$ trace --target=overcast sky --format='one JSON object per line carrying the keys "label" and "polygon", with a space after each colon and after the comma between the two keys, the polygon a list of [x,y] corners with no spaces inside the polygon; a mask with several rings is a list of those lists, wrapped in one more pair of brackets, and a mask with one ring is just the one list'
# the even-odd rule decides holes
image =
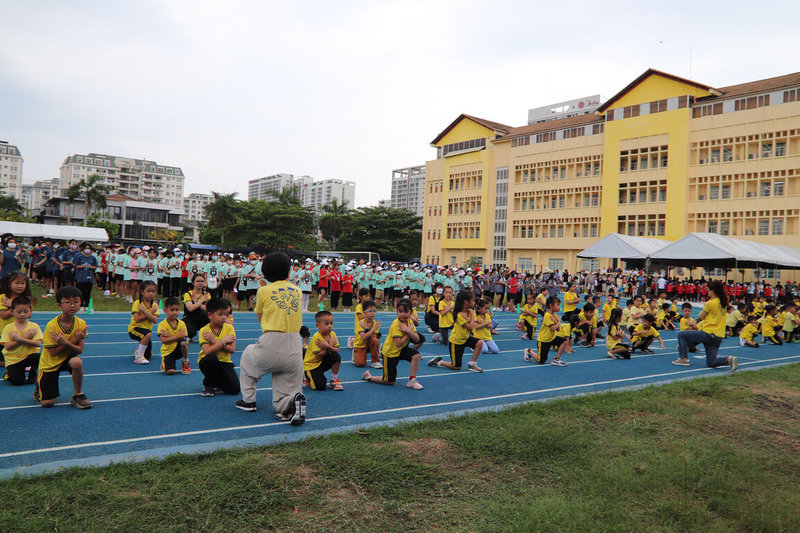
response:
{"label": "overcast sky", "polygon": [[597,93],[610,97],[650,66],[683,76],[691,78],[716,87],[795,72],[798,67],[800,3],[763,1],[739,7],[730,2],[607,2],[459,1],[447,2],[317,1],[295,2],[241,1],[0,1],[0,139],[18,145],[24,158],[24,182],[54,177],[68,154],[94,152],[143,158],[181,167],[186,175],[185,192],[237,192],[247,199],[247,180],[279,172],[356,181],[356,206],[373,205],[390,195],[391,169],[422,164],[436,155],[429,142],[462,112],[516,126],[525,125],[529,108]]}

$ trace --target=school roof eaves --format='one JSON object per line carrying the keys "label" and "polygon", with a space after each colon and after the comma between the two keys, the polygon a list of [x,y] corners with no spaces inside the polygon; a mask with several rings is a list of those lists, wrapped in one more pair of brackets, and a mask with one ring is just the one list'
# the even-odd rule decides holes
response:
{"label": "school roof eaves", "polygon": [[602,113],[608,109],[625,95],[649,77],[653,75],[657,75],[675,81],[693,86],[714,93],[718,91],[710,86],[654,69],[649,68],[642,74],[604,103],[597,109],[596,113]]}
{"label": "school roof eaves", "polygon": [[461,120],[466,119],[470,120],[482,126],[495,131],[506,133],[511,129],[511,126],[466,114],[461,114],[436,137],[430,144],[435,145],[455,127]]}

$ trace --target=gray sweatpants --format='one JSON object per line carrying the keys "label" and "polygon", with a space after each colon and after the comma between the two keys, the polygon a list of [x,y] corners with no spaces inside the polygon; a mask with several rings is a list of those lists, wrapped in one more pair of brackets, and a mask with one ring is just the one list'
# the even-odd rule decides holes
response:
{"label": "gray sweatpants", "polygon": [[257,343],[248,345],[244,350],[240,364],[240,384],[244,402],[255,402],[257,383],[265,374],[272,373],[273,407],[277,413],[287,413],[295,395],[302,391],[303,361],[302,337],[297,333],[268,332],[261,335]]}

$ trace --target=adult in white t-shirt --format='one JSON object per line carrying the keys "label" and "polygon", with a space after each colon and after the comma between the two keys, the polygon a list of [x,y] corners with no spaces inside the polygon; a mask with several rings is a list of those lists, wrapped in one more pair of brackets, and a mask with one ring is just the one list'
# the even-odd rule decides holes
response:
{"label": "adult in white t-shirt", "polygon": [[666,286],[666,282],[665,278],[662,276],[658,279],[657,284],[659,291],[659,292],[665,290]]}

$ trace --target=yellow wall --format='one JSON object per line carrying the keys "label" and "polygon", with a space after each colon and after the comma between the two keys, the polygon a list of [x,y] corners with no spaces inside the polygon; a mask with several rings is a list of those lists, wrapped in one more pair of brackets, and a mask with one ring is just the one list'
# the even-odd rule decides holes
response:
{"label": "yellow wall", "polygon": [[615,109],[643,103],[686,95],[690,95],[696,98],[710,95],[710,92],[701,88],[658,75],[654,74],[644,80],[614,103],[609,109]]}

